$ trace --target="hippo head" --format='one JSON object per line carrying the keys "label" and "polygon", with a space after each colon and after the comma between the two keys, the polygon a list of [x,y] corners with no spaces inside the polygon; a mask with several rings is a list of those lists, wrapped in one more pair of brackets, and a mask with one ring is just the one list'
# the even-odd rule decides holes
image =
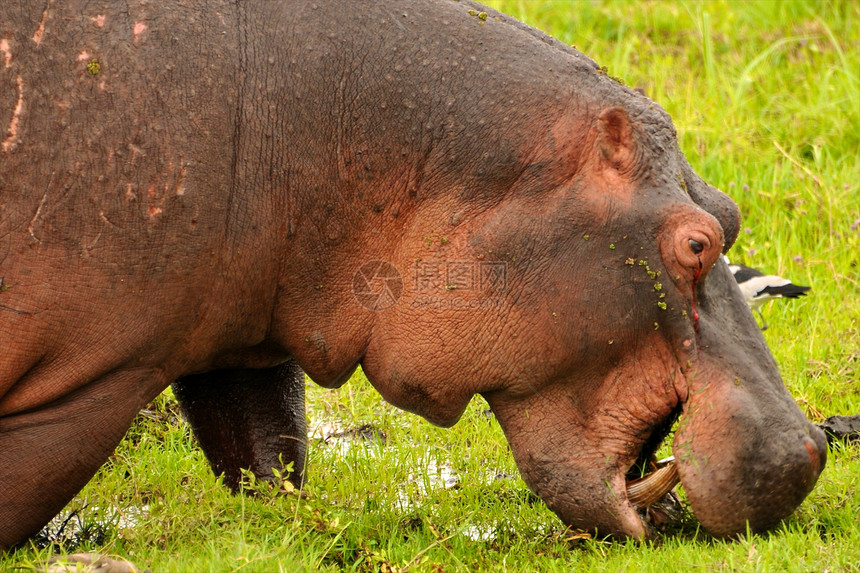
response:
{"label": "hippo head", "polygon": [[[638,537],[649,534],[632,505],[649,503],[628,498],[624,474],[651,457],[675,418],[681,415],[673,444],[676,469],[697,519],[715,536],[768,529],[796,508],[813,486],[825,463],[826,445],[823,433],[808,422],[782,384],[776,365],[721,255],[734,242],[741,222],[734,202],[696,176],[678,149],[668,117],[652,108],[635,120],[623,108],[608,108],[600,112],[584,149],[580,174],[561,186],[556,204],[541,213],[556,244],[551,263],[534,270],[552,277],[537,290],[521,293],[517,318],[536,327],[525,339],[530,369],[543,373],[543,382],[530,377],[487,396],[506,431],[526,481],[568,524],[609,534]],[[564,240],[555,234],[565,228],[578,231]]]}
{"label": "hippo head", "polygon": [[[471,304],[487,292],[457,291],[461,305],[423,309],[414,288],[377,324],[363,363],[369,378],[390,401],[442,425],[453,424],[474,391],[484,395],[502,425],[525,481],[567,524],[603,535],[644,538],[652,531],[636,511],[668,490],[628,496],[627,481],[633,469],[645,466],[677,420],[673,446],[676,470],[697,519],[715,536],[768,529],[792,512],[810,491],[825,463],[826,445],[823,433],[808,422],[782,383],[776,365],[722,257],[734,241],[740,225],[738,209],[728,197],[696,176],[680,152],[669,116],[644,96],[638,103],[604,107],[573,119],[556,117],[543,140],[531,146],[502,202],[478,212],[470,222],[447,230],[447,243],[404,253],[398,264],[407,268],[412,261],[467,260],[504,265],[505,285],[493,305]],[[415,217],[426,238],[429,221]]]}

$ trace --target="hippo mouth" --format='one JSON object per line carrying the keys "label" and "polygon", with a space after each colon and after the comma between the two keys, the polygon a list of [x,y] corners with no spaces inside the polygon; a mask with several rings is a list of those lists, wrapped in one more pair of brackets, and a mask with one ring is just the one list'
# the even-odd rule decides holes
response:
{"label": "hippo mouth", "polygon": [[626,490],[628,501],[638,510],[644,510],[660,500],[673,489],[680,481],[680,476],[673,456],[653,463],[654,469],[643,477],[626,481]]}
{"label": "hippo mouth", "polygon": [[644,444],[635,462],[627,473],[625,482],[627,498],[631,505],[639,511],[643,511],[660,500],[674,489],[680,482],[680,475],[673,455],[657,462],[655,455],[660,446],[672,432],[673,427],[681,414],[680,404],[669,416],[658,425]]}

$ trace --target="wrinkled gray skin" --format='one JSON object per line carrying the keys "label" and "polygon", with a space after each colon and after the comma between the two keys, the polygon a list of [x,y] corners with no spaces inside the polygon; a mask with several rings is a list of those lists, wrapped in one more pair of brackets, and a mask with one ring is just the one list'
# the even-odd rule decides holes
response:
{"label": "wrinkled gray skin", "polygon": [[772,358],[719,253],[733,242],[740,222],[733,202],[695,175],[679,150],[670,118],[655,103],[606,77],[589,58],[491,9],[486,21],[469,14],[469,2],[292,2],[160,1],[36,3],[6,0],[0,15],[0,376],[0,546],[12,547],[40,529],[85,484],[118,444],[137,411],[171,383],[213,468],[236,488],[242,467],[268,477],[280,454],[303,473],[305,428],[302,370],[324,387],[339,387],[359,364],[388,401],[444,427],[455,423],[474,394],[484,395],[504,429],[524,479],[568,525],[639,539],[650,534],[625,495],[625,473],[654,450],[673,416],[682,415],[674,446],[682,481],[698,520],[717,536],[770,528],[793,510],[813,487],[825,461],[824,435],[808,423],[783,386]]}

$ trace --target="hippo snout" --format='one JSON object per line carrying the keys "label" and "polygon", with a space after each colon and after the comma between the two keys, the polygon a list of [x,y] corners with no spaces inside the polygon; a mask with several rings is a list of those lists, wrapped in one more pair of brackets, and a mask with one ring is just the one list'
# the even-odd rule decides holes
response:
{"label": "hippo snout", "polygon": [[674,443],[682,483],[696,517],[709,532],[718,537],[730,537],[747,531],[760,532],[770,529],[795,510],[812,489],[825,466],[827,448],[824,433],[808,422],[799,410],[791,411],[788,404],[777,402],[770,413],[726,392],[726,402],[734,407],[722,411],[695,407],[687,414],[690,418],[679,430]]}

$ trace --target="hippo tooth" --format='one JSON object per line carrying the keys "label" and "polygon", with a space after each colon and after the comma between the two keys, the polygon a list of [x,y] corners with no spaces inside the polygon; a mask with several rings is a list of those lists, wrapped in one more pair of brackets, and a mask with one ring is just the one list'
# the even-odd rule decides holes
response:
{"label": "hippo tooth", "polygon": [[633,506],[640,509],[646,508],[656,502],[673,489],[678,484],[680,480],[676,465],[673,461],[642,478],[627,482],[627,493],[628,499]]}

